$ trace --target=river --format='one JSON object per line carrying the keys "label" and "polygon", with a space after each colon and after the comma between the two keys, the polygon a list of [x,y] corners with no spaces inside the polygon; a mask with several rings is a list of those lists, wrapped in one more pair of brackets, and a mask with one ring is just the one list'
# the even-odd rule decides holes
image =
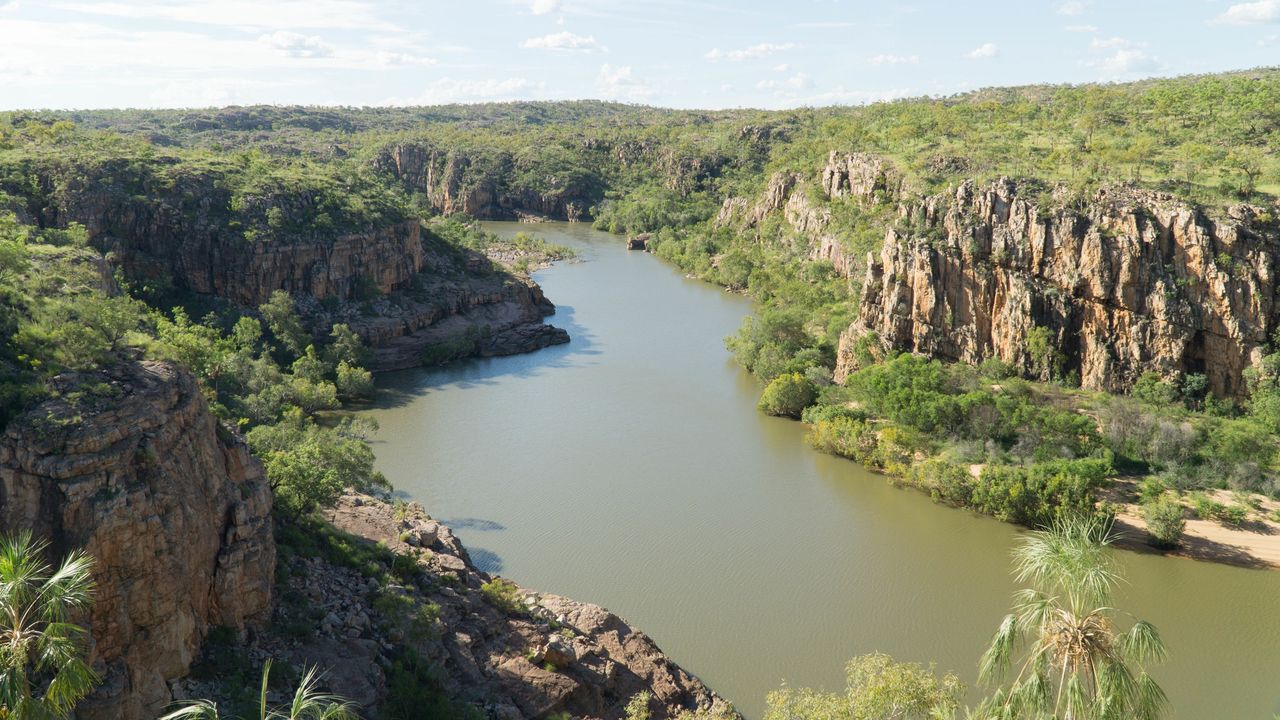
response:
{"label": "river", "polygon": [[[764,416],[754,408],[760,387],[725,351],[722,341],[752,309],[748,300],[688,278],[648,254],[624,250],[622,240],[582,225],[490,223],[497,233],[531,232],[577,249],[585,262],[558,264],[535,275],[559,311],[550,321],[569,330],[572,342],[528,355],[476,360],[380,376],[378,466],[397,487],[453,527],[481,566],[530,587],[606,606],[649,634],[673,659],[731,700],[751,720],[762,716],[766,693],[781,684],[842,689],[844,663],[853,656],[876,651],[954,671],[972,686],[979,656],[1011,602],[1010,551],[1019,529],[985,517],[935,504],[924,493],[896,488],[856,464],[809,450],[801,423]],[[1172,658],[1152,671],[1171,699],[1176,720],[1270,718],[1280,710],[1280,573],[1247,569],[1123,552],[1127,581],[1116,604],[1158,625]]]}

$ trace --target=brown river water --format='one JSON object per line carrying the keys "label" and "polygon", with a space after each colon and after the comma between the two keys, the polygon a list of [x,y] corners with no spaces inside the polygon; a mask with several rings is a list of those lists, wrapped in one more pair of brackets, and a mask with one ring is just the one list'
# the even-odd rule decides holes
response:
{"label": "brown river water", "polygon": [[[376,410],[378,466],[398,489],[454,528],[480,566],[530,587],[606,606],[649,634],[673,659],[731,700],[751,720],[761,717],[767,692],[782,684],[841,689],[844,663],[852,656],[876,651],[954,671],[972,686],[979,656],[1011,602],[1010,551],[1019,528],[935,503],[922,493],[897,488],[854,463],[818,453],[805,446],[803,424],[764,416],[754,409],[760,386],[731,359],[721,342],[753,308],[748,300],[690,279],[649,254],[625,251],[621,239],[580,224],[489,223],[501,235],[525,230],[576,248],[585,262],[558,264],[535,275],[560,311],[549,321],[569,330],[573,342],[528,355],[476,360],[384,375]],[[1122,552],[1126,583],[1116,605],[1158,625],[1172,658],[1152,671],[1171,699],[1176,720],[1271,718],[1280,711],[1280,573]]]}

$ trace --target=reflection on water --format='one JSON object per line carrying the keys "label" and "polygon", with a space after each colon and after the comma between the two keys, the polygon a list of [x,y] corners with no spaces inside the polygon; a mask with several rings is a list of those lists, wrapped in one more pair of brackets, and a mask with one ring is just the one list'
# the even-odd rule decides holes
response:
{"label": "reflection on water", "polygon": [[[453,526],[477,560],[530,587],[605,605],[650,633],[671,656],[758,719],[766,692],[783,682],[839,688],[846,659],[879,650],[904,660],[933,661],[973,682],[978,657],[1010,603],[1009,552],[1016,528],[934,503],[918,492],[897,489],[857,465],[808,450],[800,423],[763,416],[753,408],[760,388],[727,357],[722,341],[751,309],[744,299],[686,279],[651,256],[622,249],[620,240],[579,225],[495,225],[499,232],[532,231],[580,249],[587,262],[557,265],[537,275],[559,312],[550,321],[569,330],[572,342],[524,356],[478,360],[382,376],[378,466],[396,486]],[[1174,658],[1156,672],[1182,718],[1270,718],[1280,707],[1280,575],[1149,556],[1125,555],[1130,584],[1122,594],[1123,607],[1158,624]]]}

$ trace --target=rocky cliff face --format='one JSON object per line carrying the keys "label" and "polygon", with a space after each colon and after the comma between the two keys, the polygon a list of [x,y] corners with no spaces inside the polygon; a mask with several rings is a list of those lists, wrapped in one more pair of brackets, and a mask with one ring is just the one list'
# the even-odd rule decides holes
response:
{"label": "rocky cliff face", "polygon": [[[1041,362],[1028,354],[1027,333],[1043,327],[1061,355],[1060,374],[1078,373],[1083,388],[1126,392],[1143,372],[1175,375],[1204,372],[1217,396],[1243,396],[1243,370],[1260,359],[1262,347],[1280,324],[1280,292],[1275,279],[1280,230],[1264,209],[1239,204],[1217,219],[1171,196],[1122,186],[1107,188],[1072,210],[1058,192],[1025,192],[1006,177],[987,183],[966,182],[941,195],[919,196],[887,162],[872,155],[832,153],[814,179],[778,172],[757,200],[727,199],[715,222],[752,228],[779,212],[811,260],[826,260],[854,283],[861,281],[860,318],[842,335],[835,374],[839,383],[856,367],[854,344],[872,332],[884,350],[910,351],[973,364],[996,356],[1031,376],[1047,374]],[[853,201],[887,219],[882,249],[861,259],[839,241],[826,200]],[[809,199],[820,187],[819,203]]]}
{"label": "rocky cliff face", "polygon": [[435,364],[466,356],[491,356],[523,353],[570,341],[566,330],[546,324],[543,319],[555,313],[555,306],[530,279],[494,270],[490,259],[479,253],[446,247],[426,230],[420,247],[422,271],[412,277],[410,284],[393,294],[358,302],[321,303],[306,297],[300,302],[306,322],[322,332],[337,322],[347,323],[374,351],[369,368],[375,371],[399,370],[426,364]]}
{"label": "rocky cliff face", "polygon": [[289,241],[251,241],[228,227],[226,220],[215,208],[228,200],[217,189],[197,183],[183,194],[207,193],[197,208],[184,207],[181,199],[160,197],[138,200],[113,193],[69,190],[58,197],[57,206],[49,211],[44,224],[56,226],[78,221],[86,227],[92,242],[134,278],[162,278],[194,292],[216,295],[246,307],[264,303],[272,291],[283,289],[294,295],[347,298],[372,285],[385,294],[405,287],[422,267],[419,222],[409,221],[329,239],[296,239]]}
{"label": "rocky cliff face", "polygon": [[386,148],[374,161],[376,171],[394,176],[409,192],[422,193],[436,212],[447,215],[461,213],[483,219],[508,219],[532,216],[574,221],[588,218],[588,209],[599,200],[599,193],[579,182],[561,181],[557,190],[545,192],[510,186],[509,179],[513,172],[511,157],[475,159],[465,153],[437,148],[421,143],[403,143]]}
{"label": "rocky cliff face", "polygon": [[[496,271],[484,256],[449,248],[416,220],[329,238],[303,236],[254,241],[245,237],[223,211],[229,195],[206,178],[184,178],[163,194],[141,199],[79,180],[53,195],[39,222],[49,227],[83,223],[93,244],[133,280],[166,282],[193,292],[216,296],[248,308],[264,303],[275,290],[287,290],[305,310],[317,335],[326,335],[333,322],[348,322],[375,350],[374,370],[398,369],[470,355],[502,355],[529,351],[569,340],[566,332],[542,322],[555,308],[532,281]],[[306,216],[313,201],[305,197],[256,198],[257,203],[289,208],[290,216]],[[432,345],[449,350],[423,356]]]}
{"label": "rocky cliff face", "polygon": [[[327,516],[336,528],[370,543],[377,542],[406,558],[415,558],[422,574],[420,583],[401,588],[409,603],[431,602],[439,606],[438,619],[431,630],[414,637],[401,633],[375,602],[382,590],[349,568],[335,566],[319,558],[301,558],[293,564],[285,595],[308,599],[297,608],[281,603],[276,625],[292,624],[291,613],[322,618],[312,637],[301,639],[269,634],[259,636],[256,653],[288,660],[296,666],[315,663],[327,669],[333,691],[360,702],[366,717],[376,717],[386,694],[386,674],[395,645],[406,645],[444,672],[444,690],[451,697],[497,719],[546,718],[565,712],[574,717],[620,720],[630,699],[643,690],[654,695],[649,708],[655,719],[676,717],[684,711],[715,710],[734,718],[727,702],[670,660],[651,639],[618,616],[599,606],[523,589],[516,592],[519,607],[509,613],[486,600],[480,586],[494,578],[478,568],[450,529],[426,515],[416,503],[398,509],[375,498],[349,495]],[[194,686],[183,690],[198,696],[206,689]]]}
{"label": "rocky cliff face", "polygon": [[879,258],[869,258],[859,318],[842,339],[838,379],[851,369],[851,341],[872,330],[885,346],[973,363],[996,357],[1032,374],[1045,374],[1044,365],[1028,353],[1027,337],[1034,328],[1046,328],[1062,360],[1061,373],[1078,372],[1083,388],[1119,392],[1127,390],[1143,372],[1154,371],[1169,377],[1187,373],[1205,373],[1214,394],[1237,397],[1246,391],[1242,370],[1258,360],[1270,332],[1277,326],[1276,233],[1258,220],[1258,209],[1238,205],[1227,218],[1213,219],[1170,196],[1118,187],[1102,190],[1080,211],[1045,206],[1020,195],[1016,183],[1005,178],[982,186],[965,181],[954,192],[898,204],[899,224],[888,231]]}
{"label": "rocky cliff face", "polygon": [[272,291],[283,289],[296,296],[349,298],[372,287],[389,294],[407,285],[422,266],[419,222],[394,216],[379,225],[346,232],[322,232],[312,227],[259,236],[258,223],[271,216],[284,227],[294,222],[306,224],[325,213],[325,200],[314,190],[276,191],[239,200],[245,207],[232,212],[233,199],[221,174],[193,172],[164,180],[159,169],[149,168],[127,182],[116,179],[130,174],[128,167],[109,164],[79,173],[52,165],[35,171],[50,188],[44,197],[32,198],[32,219],[44,227],[64,227],[73,222],[83,224],[93,245],[135,280],[156,280],[199,293],[216,295],[246,307],[262,303]]}
{"label": "rocky cliff face", "polygon": [[848,252],[835,235],[830,209],[811,200],[803,177],[776,174],[758,201],[727,200],[716,222],[755,227],[772,213],[781,213],[812,259],[830,261],[839,273],[862,283],[859,319],[842,335],[834,377],[841,382],[855,366],[854,343],[873,332],[883,347],[972,363],[998,357],[1032,376],[1047,374],[1043,363],[1029,354],[1026,338],[1034,328],[1044,328],[1061,357],[1058,373],[1078,373],[1083,388],[1125,392],[1143,372],[1154,371],[1171,378],[1185,373],[1205,373],[1214,394],[1240,397],[1246,390],[1242,371],[1260,358],[1261,348],[1280,323],[1280,291],[1275,278],[1280,229],[1262,208],[1236,205],[1222,218],[1211,217],[1169,195],[1113,185],[1072,209],[1057,192],[1025,191],[1008,178],[983,184],[967,180],[950,192],[921,197],[888,162],[868,154],[833,152],[811,183],[827,199],[854,202],[888,220],[882,249],[861,259]]}
{"label": "rocky cliff face", "polygon": [[185,675],[210,627],[223,626],[239,629],[268,618],[276,554],[270,524],[271,495],[261,467],[239,440],[218,430],[191,375],[165,363],[131,362],[91,377],[59,378],[62,399],[49,400],[11,424],[0,439],[0,531],[31,530],[38,536],[52,538],[54,553],[81,547],[95,558],[96,597],[89,619],[92,663],[105,677],[104,684],[77,709],[77,716],[87,720],[151,720],[170,702],[169,680]]}
{"label": "rocky cliff face", "polygon": [[817,181],[808,182],[798,173],[780,172],[771,176],[763,193],[754,203],[745,198],[733,197],[725,200],[715,220],[716,225],[757,228],[772,214],[781,213],[791,231],[794,243],[799,244],[811,260],[830,262],[839,275],[856,281],[863,271],[863,258],[849,251],[838,237],[830,209],[810,199],[809,188],[820,188],[820,195],[827,200],[850,198],[867,204],[898,192],[902,180],[882,161],[863,154],[842,155],[833,152]]}

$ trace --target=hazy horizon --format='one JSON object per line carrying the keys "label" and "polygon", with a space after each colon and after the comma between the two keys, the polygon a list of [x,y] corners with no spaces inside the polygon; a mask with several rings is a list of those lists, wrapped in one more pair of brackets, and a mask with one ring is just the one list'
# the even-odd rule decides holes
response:
{"label": "hazy horizon", "polygon": [[856,3],[838,0],[799,0],[784,6],[753,0],[732,5],[671,0],[500,0],[467,4],[389,0],[50,0],[0,0],[0,109],[204,108],[259,104],[339,107],[420,106],[493,102],[595,99],[678,109],[776,109],[859,104],[907,97],[948,96],[988,87],[1115,82],[1266,67],[1280,62],[1280,1],[1185,0],[1181,2],[1064,0],[1020,4],[920,2]]}

